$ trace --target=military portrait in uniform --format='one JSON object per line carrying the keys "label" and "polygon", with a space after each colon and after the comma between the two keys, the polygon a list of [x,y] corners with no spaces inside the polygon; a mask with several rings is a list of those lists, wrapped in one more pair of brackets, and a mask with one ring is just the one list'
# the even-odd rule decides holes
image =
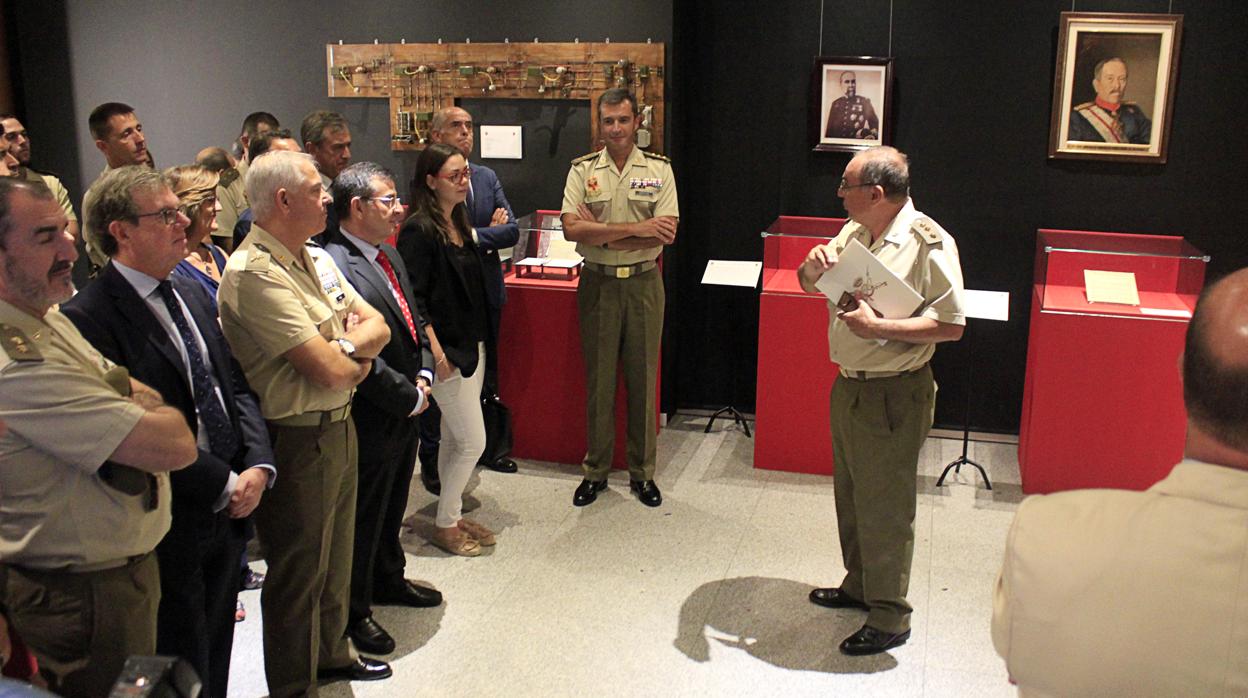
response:
{"label": "military portrait in uniform", "polygon": [[1156,15],[1062,12],[1050,134],[1049,158],[1065,158],[1165,162],[1177,67],[1182,16],[1178,15]]}
{"label": "military portrait in uniform", "polygon": [[892,59],[816,57],[811,81],[810,112],[813,148],[818,151],[856,151],[888,143],[888,125],[891,120],[891,91]]}

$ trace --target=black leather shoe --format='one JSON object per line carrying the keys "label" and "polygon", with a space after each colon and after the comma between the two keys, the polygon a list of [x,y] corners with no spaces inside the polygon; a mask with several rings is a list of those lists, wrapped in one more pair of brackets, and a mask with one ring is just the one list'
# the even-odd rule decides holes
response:
{"label": "black leather shoe", "polygon": [[332,681],[339,680],[362,681],[369,681],[385,679],[391,677],[393,672],[389,664],[383,661],[359,655],[354,663],[341,667],[320,670],[316,673],[319,679]]}
{"label": "black leather shoe", "polygon": [[912,631],[908,630],[901,633],[893,634],[865,625],[861,629],[844,640],[839,647],[840,651],[846,655],[859,656],[878,654],[906,643]]}
{"label": "black leather shoe", "polygon": [[590,504],[596,500],[598,492],[603,491],[607,489],[607,480],[603,480],[593,481],[588,479],[584,479],[575,490],[573,501],[574,506],[582,507]]}
{"label": "black leather shoe", "polygon": [[436,607],[443,602],[442,594],[438,591],[415,583],[405,579],[403,585],[395,588],[375,592],[373,601],[380,604],[397,605],[403,605],[421,608]]}
{"label": "black leather shoe", "polygon": [[420,464],[420,476],[421,482],[426,491],[435,496],[440,496],[440,480],[437,468],[437,454],[436,451],[430,454],[421,453],[418,457]]}
{"label": "black leather shoe", "polygon": [[658,507],[662,502],[662,495],[653,480],[640,481],[630,480],[630,489],[632,493],[636,495],[643,504],[650,507]]}
{"label": "black leather shoe", "polygon": [[869,606],[865,602],[855,599],[844,592],[839,588],[833,587],[831,588],[817,588],[812,590],[809,595],[809,600],[814,604],[829,608],[850,608],[864,610],[869,610]]}
{"label": "black leather shoe", "polygon": [[483,465],[491,470],[502,473],[516,473],[518,470],[518,466],[515,461],[510,458],[505,457]]}
{"label": "black leather shoe", "polygon": [[392,636],[370,616],[358,621],[348,627],[348,635],[357,649],[372,654],[389,654],[395,651],[396,643]]}

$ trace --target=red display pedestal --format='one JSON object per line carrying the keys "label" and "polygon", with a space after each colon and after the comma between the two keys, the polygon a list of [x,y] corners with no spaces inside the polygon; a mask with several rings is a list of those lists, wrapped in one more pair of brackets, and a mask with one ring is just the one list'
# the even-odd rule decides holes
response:
{"label": "red display pedestal", "polygon": [[804,293],[799,286],[795,271],[812,248],[836,236],[846,219],[781,216],[770,227],[764,241],[764,263],[760,306],[754,460],[754,468],[829,475],[833,473],[829,396],[839,368],[828,359],[826,298]]}
{"label": "red display pedestal", "polygon": [[[1182,457],[1186,422],[1177,365],[1190,315],[1203,283],[1206,257],[1180,237],[1042,230],[1038,231],[1036,281],[1033,290],[1029,343],[1018,456],[1023,491],[1028,494],[1103,487],[1142,490],[1161,480]],[[1139,294],[1140,306],[1088,302],[1084,286],[1084,269],[1134,273]]]}
{"label": "red display pedestal", "polygon": [[[508,300],[502,311],[499,342],[499,394],[512,411],[514,439],[512,457],[580,465],[586,452],[587,429],[585,371],[581,350],[576,302],[577,279],[516,278],[514,271],[504,276]],[[616,398],[616,434],[614,468],[626,467],[626,420],[625,393],[621,382]],[[539,211],[548,222],[558,212]],[[656,404],[659,380],[656,375]]]}

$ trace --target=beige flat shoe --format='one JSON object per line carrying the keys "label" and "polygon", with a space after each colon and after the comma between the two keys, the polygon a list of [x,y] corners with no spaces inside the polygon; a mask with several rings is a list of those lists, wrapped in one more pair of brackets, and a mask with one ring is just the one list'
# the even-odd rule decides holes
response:
{"label": "beige flat shoe", "polygon": [[430,540],[436,546],[452,554],[469,557],[479,556],[481,552],[481,547],[478,541],[458,528],[437,528]]}
{"label": "beige flat shoe", "polygon": [[496,544],[495,533],[480,523],[462,517],[458,524],[458,528],[477,541],[479,545],[488,547]]}

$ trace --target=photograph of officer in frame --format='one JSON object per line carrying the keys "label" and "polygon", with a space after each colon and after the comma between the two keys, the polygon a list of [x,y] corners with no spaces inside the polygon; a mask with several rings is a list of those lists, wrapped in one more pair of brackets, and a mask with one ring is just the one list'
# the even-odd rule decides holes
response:
{"label": "photograph of officer in frame", "polygon": [[810,101],[811,140],[815,151],[860,151],[872,146],[890,144],[892,76],[892,60],[884,58],[840,57],[817,57],[812,73]]}
{"label": "photograph of officer in frame", "polygon": [[1177,69],[1181,16],[1096,13],[1062,13],[1050,135],[1049,157],[1106,160],[1165,161]]}

